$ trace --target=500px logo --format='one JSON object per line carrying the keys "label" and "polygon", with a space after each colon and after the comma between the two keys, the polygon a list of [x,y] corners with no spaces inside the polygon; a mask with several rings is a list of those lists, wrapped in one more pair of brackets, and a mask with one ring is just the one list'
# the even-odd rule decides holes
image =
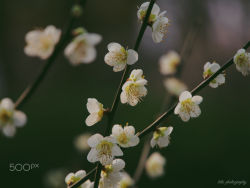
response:
{"label": "500px logo", "polygon": [[37,169],[39,168],[39,164],[37,163],[22,163],[24,164],[18,163],[10,163],[9,166],[9,171],[14,172],[22,172],[20,171],[28,172],[32,170]]}

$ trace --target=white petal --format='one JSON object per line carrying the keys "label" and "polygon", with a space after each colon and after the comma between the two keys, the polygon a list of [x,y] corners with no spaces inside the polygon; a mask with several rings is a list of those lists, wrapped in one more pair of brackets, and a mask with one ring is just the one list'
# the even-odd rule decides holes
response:
{"label": "white petal", "polygon": [[192,96],[190,92],[186,91],[182,92],[179,98],[179,100],[180,102],[190,98],[192,98]]}
{"label": "white petal", "polygon": [[118,172],[125,168],[125,164],[124,160],[120,159],[115,159],[114,161],[113,159],[112,166],[113,167],[115,172]]}
{"label": "white petal", "polygon": [[80,170],[76,172],[75,175],[76,177],[81,178],[85,177],[86,175],[86,171],[84,170]]}
{"label": "white petal", "polygon": [[198,95],[194,96],[193,95],[192,100],[193,102],[198,105],[199,104],[203,101],[203,98],[200,96],[196,96]]}
{"label": "white petal", "polygon": [[101,118],[98,113],[92,113],[86,118],[85,122],[87,126],[92,126],[101,120]]}
{"label": "white petal", "polygon": [[132,136],[129,141],[129,147],[133,147],[137,145],[138,145],[140,140],[138,136]]}
{"label": "white petal", "polygon": [[86,63],[86,64],[90,63],[94,61],[96,57],[96,49],[92,46],[88,46],[87,48],[86,46],[86,51],[85,55],[81,57],[80,62],[82,63]]}
{"label": "white petal", "polygon": [[16,132],[16,128],[12,125],[7,125],[3,127],[3,131],[2,129],[4,135],[8,137],[13,137],[14,136]]}
{"label": "white petal", "polygon": [[155,43],[160,43],[163,39],[164,35],[161,33],[157,31],[153,31],[152,34],[152,38]]}
{"label": "white petal", "polygon": [[175,114],[179,114],[180,112],[181,105],[182,104],[178,103],[174,111]]}
{"label": "white petal", "polygon": [[96,149],[94,148],[92,148],[88,154],[87,156],[87,160],[92,163],[93,163],[97,161],[98,161],[97,154],[98,156],[98,153]]}
{"label": "white petal", "polygon": [[220,65],[219,64],[214,62],[215,63],[212,63],[210,68],[213,73],[214,73],[220,69]]}
{"label": "white petal", "polygon": [[15,121],[13,122],[15,126],[20,127],[24,126],[25,125],[27,121],[27,117],[26,116],[23,112],[19,111],[14,111],[13,120]]}
{"label": "white petal", "polygon": [[190,117],[191,116],[187,113],[182,113],[184,112],[180,113],[179,114],[179,115],[184,122],[185,122],[189,121]]}
{"label": "white petal", "polygon": [[123,47],[118,43],[112,42],[113,43],[109,43],[107,48],[108,48],[109,51],[121,51],[119,50]]}
{"label": "white petal", "polygon": [[71,172],[71,173],[68,174],[65,178],[65,183],[68,184],[68,183],[74,175],[75,174]]}
{"label": "white petal", "polygon": [[114,65],[113,70],[114,72],[118,72],[124,70],[126,66],[126,64],[124,63],[119,63]]}
{"label": "white petal", "polygon": [[169,143],[169,139],[168,136],[164,136],[166,137],[160,137],[158,141],[158,144],[160,148],[165,147],[167,147]]}
{"label": "white petal", "polygon": [[123,153],[121,149],[120,150],[120,146],[119,148],[115,143],[112,149],[112,154],[115,156],[123,156]]}
{"label": "white petal", "polygon": [[87,107],[89,113],[98,113],[100,110],[100,105],[98,101],[94,98],[88,98]]}
{"label": "white petal", "polygon": [[204,71],[208,70],[210,67],[211,63],[209,62],[207,62],[204,66]]}
{"label": "white petal", "polygon": [[154,148],[156,144],[156,142],[154,138],[152,138],[150,143],[152,148]]}
{"label": "white petal", "polygon": [[219,74],[216,78],[216,81],[220,84],[224,84],[225,82],[225,76],[223,74]]}
{"label": "white petal", "polygon": [[143,70],[141,69],[135,69],[131,72],[130,77],[131,78],[133,78],[137,80],[137,79],[141,79],[143,74]]}
{"label": "white petal", "polygon": [[198,105],[195,105],[193,111],[190,112],[190,116],[193,117],[198,117],[201,113],[201,111]]}
{"label": "white petal", "polygon": [[134,50],[130,49],[126,52],[128,52],[127,63],[129,65],[131,65],[138,61],[138,53]]}
{"label": "white petal", "polygon": [[125,126],[124,129],[125,134],[128,136],[133,136],[135,133],[135,128],[132,126]]}
{"label": "white petal", "polygon": [[209,86],[213,88],[217,88],[219,84],[218,83],[218,82],[215,83],[211,82],[210,81]]}
{"label": "white petal", "polygon": [[173,129],[174,128],[170,126],[170,128],[169,126],[165,132],[165,135],[170,135],[172,133]]}
{"label": "white petal", "polygon": [[124,104],[128,102],[127,100],[127,96],[126,96],[125,92],[122,92],[120,96],[121,103]]}
{"label": "white petal", "polygon": [[92,136],[88,139],[88,145],[91,147],[95,147],[103,140],[103,136],[99,134],[96,134]]}
{"label": "white petal", "polygon": [[102,38],[102,36],[98,34],[94,33],[87,33],[86,39],[88,43],[88,44],[92,45],[96,45],[101,42]]}
{"label": "white petal", "polygon": [[112,135],[115,136],[119,136],[122,132],[123,134],[123,128],[121,127],[122,126],[117,124],[113,126],[112,131]]}
{"label": "white petal", "polygon": [[5,98],[1,100],[0,107],[5,109],[8,110],[13,110],[14,108],[14,104],[12,100],[8,98]]}

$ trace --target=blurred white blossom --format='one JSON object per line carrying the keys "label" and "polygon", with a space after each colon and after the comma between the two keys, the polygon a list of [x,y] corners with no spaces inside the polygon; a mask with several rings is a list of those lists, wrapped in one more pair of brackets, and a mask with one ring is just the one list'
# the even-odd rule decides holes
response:
{"label": "blurred white blossom", "polygon": [[131,65],[138,61],[138,53],[134,50],[130,49],[126,50],[124,47],[117,43],[113,42],[107,45],[109,46],[107,47],[109,52],[106,54],[104,59],[105,63],[111,66],[113,66],[113,71],[116,72],[122,71],[126,66],[126,64]]}
{"label": "blurred white blossom", "polygon": [[146,162],[146,166],[145,166],[147,174],[152,178],[156,178],[163,175],[164,173],[164,167],[166,163],[166,159],[159,153],[157,152],[155,152],[151,154],[149,158],[148,158]]}
{"label": "blurred white blossom", "polygon": [[81,134],[75,138],[74,143],[75,146],[78,151],[83,152],[89,149],[90,148],[87,142],[88,140],[91,136],[92,135],[88,133],[85,133]]}
{"label": "blurred white blossom", "polygon": [[[218,63],[214,62],[213,63],[207,62],[204,66],[203,78],[206,79],[212,75],[220,69],[220,65]],[[225,75],[223,74],[219,74],[216,78],[209,83],[209,86],[213,88],[217,88],[220,84],[221,85],[225,83]]]}
{"label": "blurred white blossom", "polygon": [[61,30],[52,25],[48,25],[45,29],[39,29],[28,32],[25,37],[25,40],[27,44],[24,49],[25,54],[29,56],[36,56],[41,58],[42,59],[46,59],[53,53],[55,46],[59,41],[61,34]]}
{"label": "blurred white blossom", "polygon": [[135,128],[132,126],[125,126],[124,128],[120,125],[117,124],[113,126],[112,130],[112,134],[111,136],[115,138],[117,142],[120,146],[125,148],[130,147],[136,146],[139,142],[139,137],[135,135]]}
{"label": "blurred white blossom", "polygon": [[103,136],[99,134],[95,134],[88,139],[88,144],[91,148],[91,149],[87,157],[88,161],[92,163],[99,161],[103,165],[108,165],[112,163],[114,157],[117,156],[122,156],[123,154],[122,150],[117,146],[116,141],[113,137],[103,137]]}
{"label": "blurred white blossom", "polygon": [[118,183],[121,181],[122,177],[122,175],[120,171],[124,169],[125,165],[125,162],[121,159],[116,159],[111,162],[113,163],[109,165],[105,165],[104,169],[101,172],[101,178],[99,184],[99,188],[116,188],[118,187]]}
{"label": "blurred white blossom", "polygon": [[172,95],[179,96],[183,91],[187,90],[187,86],[184,84],[186,83],[184,83],[178,79],[174,78],[168,78],[164,80],[164,85],[167,91]]}
{"label": "blurred white blossom", "polygon": [[[86,171],[82,170],[80,170],[75,173],[70,173],[66,176],[65,181],[65,183],[69,186],[70,186],[77,182],[81,179],[85,177],[86,175]],[[81,187],[80,185],[79,188],[93,188],[94,184],[94,183],[89,180],[85,181],[82,185],[81,183]]]}
{"label": "blurred white blossom", "polygon": [[102,105],[101,103],[96,100],[98,99],[92,98],[88,98],[88,101],[86,107],[87,105],[87,109],[90,114],[85,121],[86,125],[88,126],[92,126],[98,122],[101,121],[102,118],[105,110],[103,107],[103,103]]}
{"label": "blurred white blossom", "polygon": [[121,172],[121,176],[122,178],[118,184],[118,187],[116,188],[128,188],[134,185],[134,181],[130,176],[129,174],[125,172]]}
{"label": "blurred white blossom", "polygon": [[245,76],[247,76],[250,72],[250,53],[246,52],[246,50],[245,49],[242,49],[238,50],[234,57],[234,62],[236,65],[236,69],[240,72]]}
{"label": "blurred white blossom", "polygon": [[12,137],[15,135],[17,126],[18,127],[22,127],[26,124],[27,120],[27,118],[25,114],[21,111],[15,109],[15,105],[12,100],[8,98],[5,98],[0,101],[0,129],[2,129],[3,134],[8,137]]}
{"label": "blurred white blossom", "polygon": [[45,174],[45,187],[50,188],[61,188],[65,187],[65,182],[64,184],[65,177],[67,173],[65,169],[61,168],[59,169],[53,169],[49,171]]}
{"label": "blurred white blossom", "polygon": [[161,57],[159,61],[160,69],[161,74],[166,75],[168,75],[175,74],[177,70],[177,67],[180,63],[181,59],[180,55],[176,52],[175,51],[171,51]]}
{"label": "blurred white blossom", "polygon": [[[144,17],[145,18],[148,7],[150,3],[148,2],[146,2],[142,4],[137,12],[137,16],[140,21],[143,21]],[[160,10],[159,6],[155,3],[154,3],[149,19],[149,24],[151,24],[157,20],[155,19],[157,19],[160,12]]]}
{"label": "blurred white blossom", "polygon": [[175,109],[174,113],[179,115],[183,121],[187,122],[190,118],[190,117],[194,118],[199,116],[201,113],[201,111],[199,105],[202,101],[204,99],[200,96],[193,96],[193,98],[191,92],[185,91],[183,92],[182,92],[179,98],[179,102]]}
{"label": "blurred white blossom", "polygon": [[169,142],[170,138],[170,134],[172,133],[173,129],[173,127],[160,127],[155,130],[153,134],[153,138],[151,140],[151,147],[155,147],[157,144],[160,148],[164,147],[167,147],[170,141]]}
{"label": "blurred white blossom", "polygon": [[96,45],[101,42],[102,38],[101,35],[93,33],[87,33],[86,31],[82,31],[84,32],[74,38],[67,46],[64,51],[65,56],[67,57],[72,65],[87,64],[92,62],[95,60],[97,52],[96,53],[95,45]]}
{"label": "blurred white blossom", "polygon": [[120,97],[121,99],[121,103],[127,103],[132,106],[138,105],[137,104],[140,100],[141,102],[141,98],[147,95],[147,90],[145,86],[147,84],[147,80],[144,79],[143,72],[141,69],[136,69],[132,71],[129,78],[124,84],[122,88],[122,92]]}

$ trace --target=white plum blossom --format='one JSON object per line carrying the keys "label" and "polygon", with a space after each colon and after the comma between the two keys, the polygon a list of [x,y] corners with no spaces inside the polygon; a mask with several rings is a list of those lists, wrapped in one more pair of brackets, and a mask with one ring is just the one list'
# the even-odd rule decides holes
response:
{"label": "white plum blossom", "polygon": [[3,134],[8,137],[12,137],[15,135],[17,126],[18,127],[22,127],[26,124],[27,120],[27,118],[25,114],[21,111],[15,109],[15,105],[12,100],[8,98],[5,98],[0,101],[0,129],[2,129]]}
{"label": "white plum blossom", "polygon": [[59,41],[61,34],[61,30],[52,25],[48,25],[45,29],[39,29],[28,32],[25,37],[25,40],[27,44],[24,49],[25,54],[29,56],[36,56],[41,58],[42,59],[46,59],[53,53],[55,46]]}
{"label": "white plum blossom", "polygon": [[128,188],[134,185],[134,181],[130,176],[129,174],[125,172],[121,172],[122,179],[121,180],[118,184],[118,187],[116,188]]}
{"label": "white plum blossom", "polygon": [[109,165],[105,165],[103,170],[101,172],[101,178],[99,184],[99,188],[117,188],[119,182],[121,181],[122,177],[121,170],[123,170],[125,166],[125,162],[121,159],[116,159],[111,162],[113,163]]}
{"label": "white plum blossom", "polygon": [[[204,66],[203,78],[206,79],[212,75],[220,69],[220,65],[218,63],[214,62],[213,63],[207,62]],[[213,88],[217,88],[220,84],[221,85],[225,83],[225,75],[223,74],[219,74],[216,78],[209,83],[209,86]]]}
{"label": "white plum blossom", "polygon": [[245,76],[247,76],[250,72],[250,53],[246,52],[246,50],[244,49],[239,49],[235,55],[234,58],[234,62],[236,65],[236,69],[240,72]]}
{"label": "white plum blossom", "polygon": [[172,78],[168,78],[164,80],[164,85],[167,91],[172,95],[179,96],[183,91],[187,90],[187,88],[186,84],[179,80],[180,79]]}
{"label": "white plum blossom", "polygon": [[170,134],[172,133],[173,129],[173,127],[159,127],[161,128],[157,128],[157,129],[153,134],[153,138],[151,140],[151,146],[152,148],[156,146],[157,144],[160,148],[164,147],[167,147],[170,141],[169,142],[170,138]]}
{"label": "white plum blossom", "polygon": [[94,163],[98,161],[103,165],[107,165],[111,164],[115,156],[122,156],[123,154],[122,150],[117,146],[116,141],[113,137],[103,137],[103,136],[99,134],[95,134],[88,139],[88,144],[91,148],[91,149],[87,157],[88,161],[92,163]]}
{"label": "white plum blossom", "polygon": [[106,54],[104,59],[105,63],[111,66],[113,66],[113,71],[116,72],[123,71],[121,70],[125,69],[126,65],[131,65],[137,62],[138,60],[138,54],[135,50],[131,49],[126,50],[124,47],[117,43],[113,42],[107,45],[109,46],[107,47],[109,52]]}
{"label": "white plum blossom", "polygon": [[111,136],[115,138],[117,142],[120,146],[125,148],[130,147],[136,146],[139,142],[139,137],[135,135],[135,128],[132,126],[125,126],[124,128],[120,125],[117,124],[113,126],[112,130],[112,134]]}
{"label": "white plum blossom", "polygon": [[143,71],[140,69],[136,69],[132,71],[129,78],[124,84],[122,88],[122,92],[120,96],[121,100],[121,103],[127,103],[132,106],[133,106],[137,105],[140,100],[141,102],[142,97],[146,96],[147,94],[147,90],[145,86],[147,84],[147,80],[145,78],[144,80]]}
{"label": "white plum blossom", "polygon": [[[70,186],[77,182],[81,179],[85,177],[86,175],[86,171],[82,170],[80,170],[75,173],[70,173],[66,176],[65,181],[65,183],[69,186]],[[81,185],[77,188],[93,188],[94,184],[94,182],[92,182],[89,180],[86,181]]]}
{"label": "white plum blossom", "polygon": [[187,122],[190,118],[190,117],[194,118],[199,116],[201,113],[201,111],[199,105],[202,101],[204,99],[200,96],[193,96],[193,98],[191,92],[185,91],[183,92],[182,92],[179,98],[179,102],[174,111],[174,113],[179,115],[183,121]]}
{"label": "white plum blossom", "polygon": [[75,138],[74,143],[75,146],[78,151],[83,152],[89,149],[89,146],[87,142],[88,140],[91,136],[91,134],[89,133],[84,133],[80,135]]}
{"label": "white plum blossom", "polygon": [[152,178],[156,178],[163,175],[164,173],[164,167],[166,163],[166,159],[159,153],[157,152],[153,152],[155,153],[152,153],[148,159],[147,159],[145,167],[146,169],[147,174]]}
{"label": "white plum blossom", "polygon": [[101,121],[102,118],[105,110],[103,107],[103,103],[102,105],[101,103],[96,100],[98,99],[92,98],[88,98],[88,101],[86,107],[87,105],[87,109],[90,114],[85,121],[86,125],[88,126],[92,126],[98,122]]}
{"label": "white plum blossom", "polygon": [[[146,13],[150,3],[148,2],[146,2],[142,4],[137,12],[137,16],[140,21],[143,21],[146,15]],[[149,19],[149,24],[153,24],[151,23],[155,22],[159,15],[160,11],[160,8],[159,7],[155,2],[151,11],[151,13]]]}
{"label": "white plum blossom", "polygon": [[165,11],[163,12],[158,16],[157,20],[153,23],[152,28],[152,37],[154,42],[156,43],[160,43],[166,35],[169,24],[169,19],[163,15],[167,12]]}
{"label": "white plum blossom", "polygon": [[180,55],[176,52],[175,51],[171,51],[161,57],[159,61],[160,69],[161,74],[166,75],[171,75],[176,73],[177,69],[177,67],[180,63],[181,59]]}
{"label": "white plum blossom", "polygon": [[83,31],[83,33],[75,37],[67,46],[64,51],[64,55],[68,58],[71,64],[74,65],[87,64],[92,62],[95,60],[97,52],[96,53],[95,45],[96,45],[101,42],[102,38],[101,35],[93,33],[88,33]]}

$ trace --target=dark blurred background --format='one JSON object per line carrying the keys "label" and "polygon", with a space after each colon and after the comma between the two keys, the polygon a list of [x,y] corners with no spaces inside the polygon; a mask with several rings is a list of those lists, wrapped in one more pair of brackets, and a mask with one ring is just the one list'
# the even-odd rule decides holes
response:
{"label": "dark blurred background", "polygon": [[[52,170],[63,169],[64,173],[82,169],[89,170],[95,165],[88,162],[86,158],[87,153],[80,153],[75,149],[73,141],[76,136],[85,132],[104,132],[105,120],[97,125],[90,127],[86,127],[84,122],[87,115],[86,102],[88,97],[95,97],[109,108],[122,74],[112,72],[112,68],[104,63],[104,56],[107,52],[107,44],[114,41],[133,48],[140,26],[136,16],[137,8],[145,1],[139,0],[88,0],[80,24],[90,32],[100,33],[103,37],[103,41],[97,46],[98,54],[96,61],[91,64],[72,67],[61,53],[38,89],[35,93],[21,109],[28,115],[28,122],[26,126],[17,130],[16,135],[12,140],[1,135],[0,148],[1,148],[0,161],[1,187],[35,187],[40,188],[49,187],[45,182],[46,176]],[[226,84],[216,89],[207,87],[200,94],[204,97],[204,101],[201,105],[202,115],[198,118],[184,123],[177,117],[172,116],[168,124],[174,126],[170,146],[160,151],[167,159],[165,176],[156,180],[150,180],[144,173],[138,187],[169,187],[173,188],[182,187],[220,187],[225,185],[217,184],[218,180],[244,180],[249,183],[244,187],[249,187],[250,181],[250,151],[249,147],[250,139],[250,112],[249,108],[250,90],[249,84],[250,77],[244,77],[232,66],[227,71]],[[127,105],[119,105],[115,123],[125,124],[127,122],[135,126],[138,131],[154,120],[157,116],[166,93],[159,70],[158,58],[169,50],[175,50],[180,52],[186,36],[195,20],[201,20],[202,24],[190,58],[186,60],[182,79],[191,89],[199,83],[202,79],[203,66],[205,62],[215,60],[221,65],[234,55],[250,38],[250,0],[160,0],[156,2],[162,10],[167,10],[167,16],[171,22],[166,40],[158,45],[152,42],[150,27],[145,33],[139,52],[139,61],[134,68],[142,68],[149,83],[147,88],[149,92],[142,103],[135,107],[131,107]],[[73,1],[52,0],[0,0],[0,21],[1,25],[0,34],[0,98],[9,97],[16,100],[23,90],[36,76],[45,63],[37,58],[31,58],[26,56],[23,51],[25,44],[24,37],[26,33],[36,27],[43,27],[52,24],[59,28],[63,28],[69,15],[69,11]],[[126,169],[132,176],[139,157],[139,152],[142,147],[142,140],[140,146],[127,150],[124,158],[126,162]],[[35,169],[28,172],[9,172],[9,163],[39,163],[39,169]]]}

